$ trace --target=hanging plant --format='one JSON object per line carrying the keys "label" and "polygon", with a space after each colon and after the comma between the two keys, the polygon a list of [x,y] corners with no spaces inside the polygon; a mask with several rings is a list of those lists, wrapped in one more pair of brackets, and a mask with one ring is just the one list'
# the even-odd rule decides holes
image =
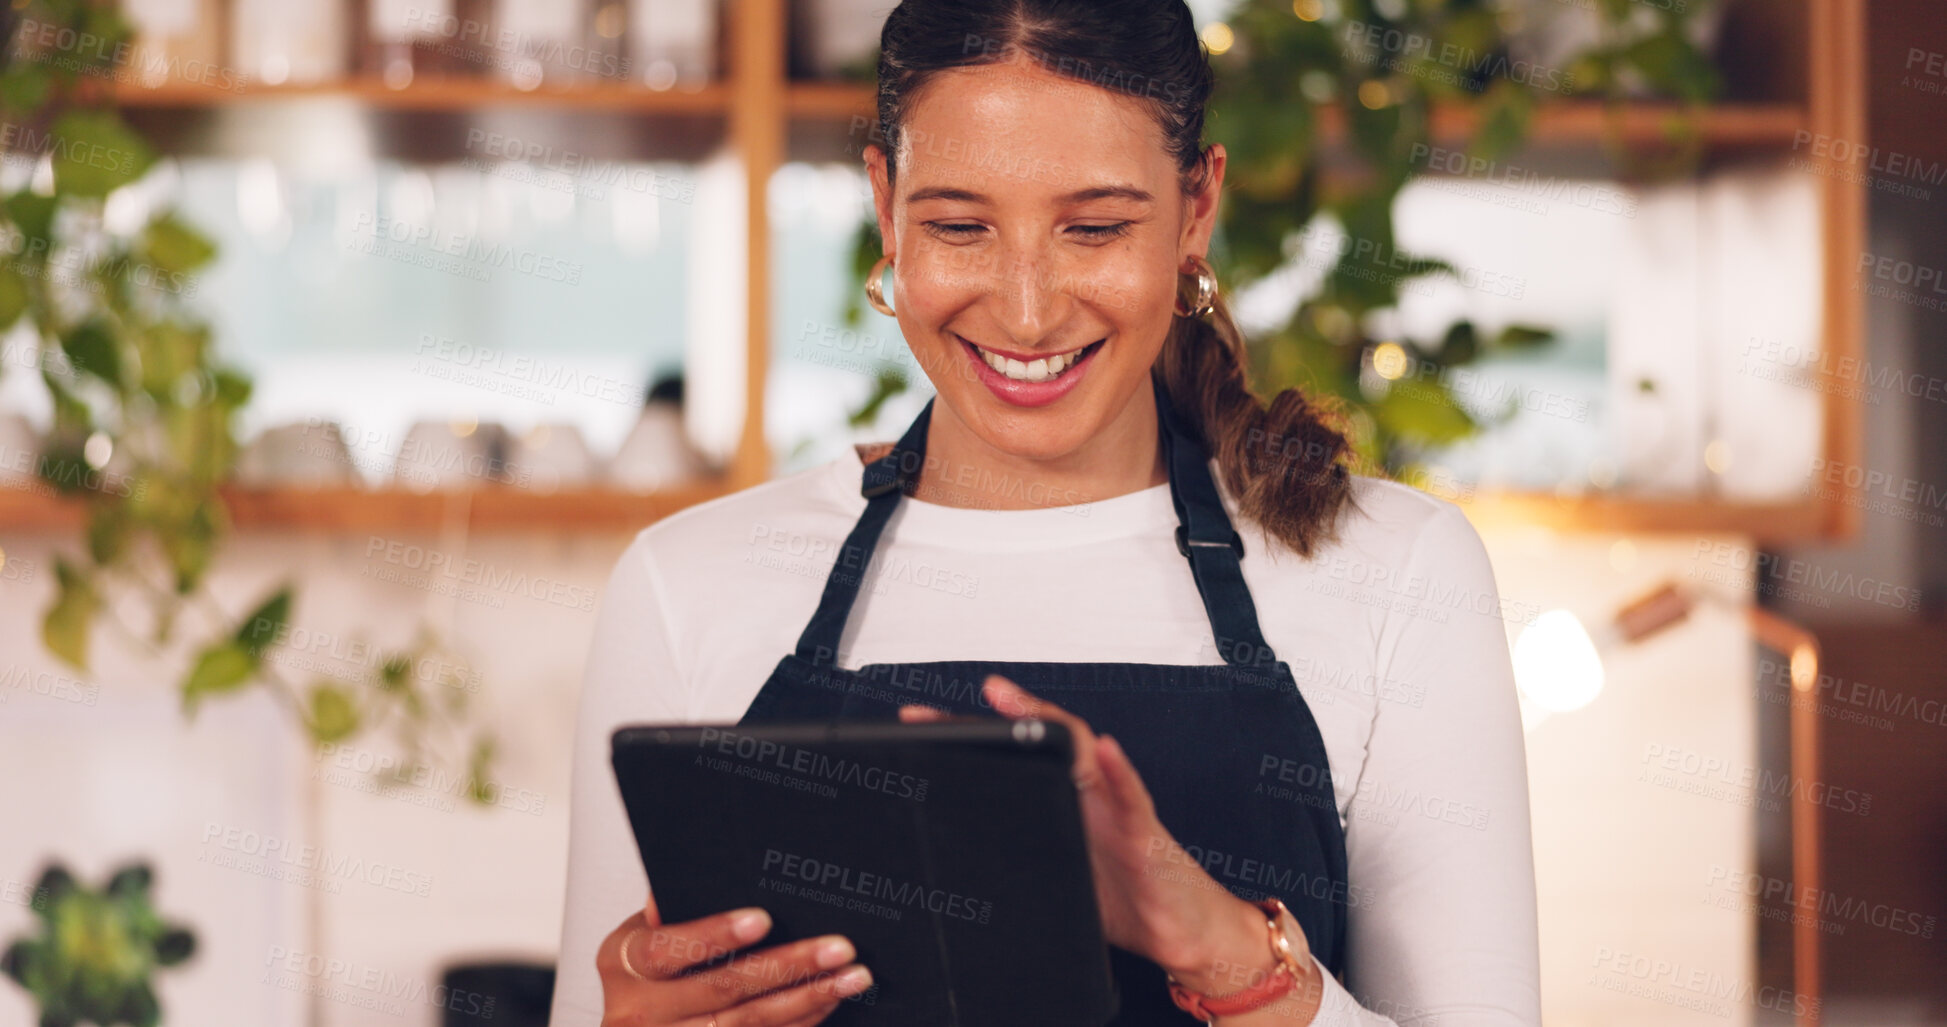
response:
{"label": "hanging plant", "polygon": [[[40,377],[52,400],[53,421],[37,461],[38,477],[87,512],[82,550],[55,557],[55,597],[42,618],[42,639],[51,653],[85,671],[97,628],[105,625],[161,658],[182,639],[178,624],[192,610],[203,624],[180,689],[186,714],[208,699],[262,687],[281,697],[316,744],[334,743],[385,725],[415,757],[429,753],[471,768],[470,796],[484,794],[493,740],[466,725],[467,673],[453,661],[423,659],[437,644],[425,637],[348,681],[325,676],[302,684],[284,678],[272,656],[285,639],[297,593],[289,584],[273,591],[242,618],[222,608],[203,586],[230,526],[221,491],[237,459],[236,416],[250,398],[251,380],[219,358],[209,326],[186,304],[197,274],[215,258],[215,245],[179,216],[167,211],[133,223],[107,216],[112,197],[147,174],[158,157],[120,117],[111,96],[132,33],[113,3],[97,0],[33,0],[0,9],[0,36],[8,41],[0,74],[0,111],[8,154],[38,160],[31,181],[0,198],[0,332],[26,327],[38,340]],[[127,624],[123,612],[132,605],[146,623]]]}

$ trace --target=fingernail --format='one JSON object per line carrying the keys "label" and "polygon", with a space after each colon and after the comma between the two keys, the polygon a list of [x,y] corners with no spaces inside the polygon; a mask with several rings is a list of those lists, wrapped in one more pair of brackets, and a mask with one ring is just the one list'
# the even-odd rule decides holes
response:
{"label": "fingernail", "polygon": [[872,984],[872,977],[868,969],[863,966],[857,966],[838,975],[834,981],[833,994],[844,997],[864,992]]}
{"label": "fingernail", "polygon": [[854,958],[855,950],[852,944],[845,938],[838,935],[822,940],[816,947],[814,957],[819,969],[830,969],[845,964]]}
{"label": "fingernail", "polygon": [[771,927],[771,918],[767,912],[759,908],[736,911],[731,918],[731,927],[733,935],[737,940],[744,942],[754,941],[766,934]]}

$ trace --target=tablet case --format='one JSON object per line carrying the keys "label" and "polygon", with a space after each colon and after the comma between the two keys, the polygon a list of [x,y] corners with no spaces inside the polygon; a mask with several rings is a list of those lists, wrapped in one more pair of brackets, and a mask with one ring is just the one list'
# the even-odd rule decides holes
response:
{"label": "tablet case", "polygon": [[1071,770],[1071,737],[1058,723],[991,719],[920,724],[827,722],[754,726],[630,726],[613,733],[611,759],[663,922],[680,922],[749,905],[769,910],[775,926],[758,948],[832,932],[850,937],[875,980],[869,991],[844,1002],[824,1024],[845,1027],[1098,1027],[1113,1018],[1117,1006]]}

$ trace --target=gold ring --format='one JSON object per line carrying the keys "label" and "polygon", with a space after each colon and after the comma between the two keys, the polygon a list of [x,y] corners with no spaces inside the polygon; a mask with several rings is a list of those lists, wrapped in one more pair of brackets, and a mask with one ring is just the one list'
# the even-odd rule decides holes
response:
{"label": "gold ring", "polygon": [[647,981],[646,976],[633,967],[629,959],[628,952],[629,943],[641,932],[642,928],[638,926],[632,928],[625,936],[620,947],[620,962],[625,972],[631,977],[639,981]]}

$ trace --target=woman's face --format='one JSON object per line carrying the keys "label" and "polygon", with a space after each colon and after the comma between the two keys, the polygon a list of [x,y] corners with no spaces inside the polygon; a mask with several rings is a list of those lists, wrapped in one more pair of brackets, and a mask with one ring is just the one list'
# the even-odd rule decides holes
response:
{"label": "woman's face", "polygon": [[1160,127],[1138,98],[1061,77],[1026,60],[937,72],[916,96],[900,133],[894,184],[878,148],[867,150],[880,229],[894,260],[890,295],[903,335],[951,413],[987,445],[1018,458],[1053,461],[1076,453],[1130,410],[1171,327],[1179,269],[1207,250],[1224,163],[1221,147],[1213,147],[1211,172],[1202,191],[1187,196]]}

